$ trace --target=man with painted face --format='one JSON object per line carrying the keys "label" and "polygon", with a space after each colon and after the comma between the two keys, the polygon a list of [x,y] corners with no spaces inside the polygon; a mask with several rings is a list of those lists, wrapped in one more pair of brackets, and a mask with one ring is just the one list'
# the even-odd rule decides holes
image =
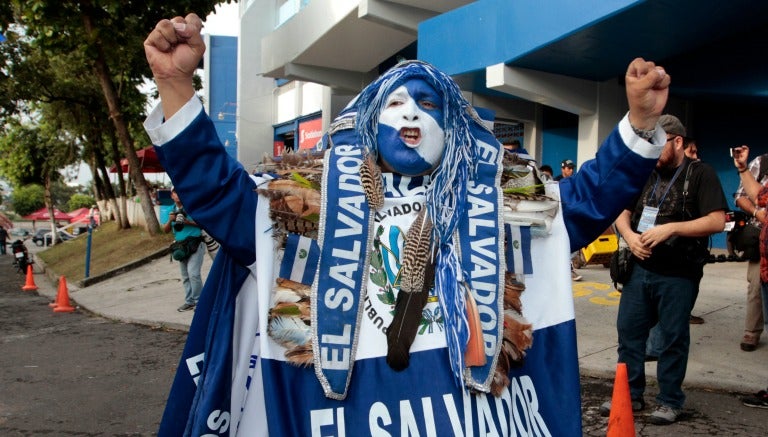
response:
{"label": "man with painted face", "polygon": [[[581,412],[573,303],[569,276],[569,253],[595,239],[639,191],[657,160],[666,137],[656,123],[666,101],[670,79],[663,69],[639,58],[631,63],[626,73],[629,112],[598,151],[599,159],[585,162],[577,174],[563,182],[545,184],[545,195],[509,197],[501,185],[503,149],[451,78],[422,61],[400,63],[370,85],[335,119],[326,135],[319,212],[307,207],[320,220],[316,233],[274,238],[276,202],[264,194],[285,180],[263,175],[253,177],[226,153],[193,88],[192,76],[205,50],[199,17],[193,14],[159,22],[144,43],[162,102],[144,124],[187,210],[222,246],[205,284],[158,435],[250,435],[497,434],[579,435]],[[533,177],[534,171],[525,163],[511,167],[514,173]]]}
{"label": "man with painted face", "polygon": [[430,173],[437,165],[442,157],[445,146],[443,126],[443,99],[433,87],[422,79],[408,80],[388,96],[379,118],[378,132],[376,137],[378,146],[380,163],[382,171],[397,173],[408,176],[416,176]]}

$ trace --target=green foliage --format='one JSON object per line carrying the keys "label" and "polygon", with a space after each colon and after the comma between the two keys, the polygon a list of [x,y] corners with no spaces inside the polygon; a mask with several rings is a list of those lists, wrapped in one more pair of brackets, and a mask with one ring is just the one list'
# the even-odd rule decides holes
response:
{"label": "green foliage", "polygon": [[67,206],[70,198],[78,192],[77,187],[70,186],[61,181],[57,181],[51,184],[51,201],[54,207],[63,211],[68,211]]}
{"label": "green foliage", "polygon": [[67,211],[73,211],[80,208],[89,208],[95,204],[95,199],[91,196],[83,194],[75,194],[69,199]]}
{"label": "green foliage", "polygon": [[[93,162],[94,151],[114,142],[116,124],[124,123],[132,138],[121,145],[140,148],[150,144],[142,128],[146,98],[137,88],[151,75],[143,50],[143,40],[160,19],[186,15],[191,10],[203,17],[214,10],[216,4],[232,2],[213,0],[180,0],[174,1],[146,0],[141,2],[76,0],[11,0],[0,2],[0,30],[8,39],[0,46],[0,143],[11,123],[31,119],[43,129],[39,150],[44,158],[41,163],[39,153],[28,154],[32,149],[6,146],[0,153],[1,172],[17,185],[42,181],[41,174],[53,178],[59,169],[77,161]],[[108,109],[106,87],[116,94],[112,109]]]}
{"label": "green foliage", "polygon": [[15,189],[11,197],[14,210],[19,215],[24,216],[36,211],[45,206],[44,197],[44,189],[41,185],[35,184],[30,184]]}

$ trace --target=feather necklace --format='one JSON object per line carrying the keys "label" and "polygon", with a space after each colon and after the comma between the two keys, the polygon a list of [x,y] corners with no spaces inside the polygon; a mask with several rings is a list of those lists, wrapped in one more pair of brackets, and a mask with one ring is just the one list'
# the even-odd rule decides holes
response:
{"label": "feather necklace", "polygon": [[432,225],[426,214],[426,208],[423,208],[407,233],[404,246],[400,282],[400,290],[396,300],[393,319],[387,331],[387,362],[395,371],[401,371],[408,367],[410,348],[414,340],[421,322],[423,309],[427,302],[430,290],[433,284],[434,272],[434,259],[431,241]]}

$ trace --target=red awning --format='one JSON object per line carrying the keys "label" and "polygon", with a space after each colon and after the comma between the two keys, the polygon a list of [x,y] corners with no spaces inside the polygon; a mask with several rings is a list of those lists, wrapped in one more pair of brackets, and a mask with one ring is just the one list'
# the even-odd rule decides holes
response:
{"label": "red awning", "polygon": [[[141,166],[142,173],[164,173],[165,171],[162,167],[153,146],[151,146],[141,149],[136,152],[138,158]],[[129,166],[127,158],[122,158],[121,162],[122,171],[126,174],[129,170]],[[113,166],[108,170],[112,173],[117,173],[117,166]]]}
{"label": "red awning", "polygon": [[[88,224],[90,216],[90,208],[80,208],[71,212],[67,214],[69,214],[71,218],[71,223],[83,223]],[[100,214],[97,208],[94,212],[94,218],[97,225],[100,223]]]}
{"label": "red awning", "polygon": [[[27,220],[41,220],[45,221],[50,220],[50,216],[48,211],[46,207],[44,207],[28,215],[21,217]],[[59,210],[54,208],[54,219],[58,221],[65,221],[69,222],[71,219],[70,215]]]}

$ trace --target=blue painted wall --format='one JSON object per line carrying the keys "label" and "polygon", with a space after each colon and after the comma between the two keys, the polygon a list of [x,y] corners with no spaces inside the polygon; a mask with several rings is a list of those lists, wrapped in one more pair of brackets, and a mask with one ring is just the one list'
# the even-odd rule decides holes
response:
{"label": "blue painted wall", "polygon": [[[451,75],[484,69],[486,66],[509,62],[546,44],[629,7],[643,2],[643,0],[583,0],[575,1],[553,0],[480,0],[420,23],[418,29],[419,38],[418,58],[431,63]],[[456,47],[472,47],[472,50],[457,50]]]}
{"label": "blue painted wall", "polygon": [[[209,96],[211,116],[219,136],[229,155],[237,160],[237,140],[235,134],[236,129],[237,89],[237,37],[211,35],[210,40],[210,65],[205,66],[210,72]],[[221,121],[218,116],[219,112],[225,113]]]}
{"label": "blue painted wall", "polygon": [[560,173],[560,165],[563,160],[567,159],[571,159],[578,165],[577,159],[578,119],[576,115],[550,107],[544,107],[542,127],[542,160],[541,164],[549,164],[553,169],[553,175],[557,177]]}
{"label": "blue painted wall", "polygon": [[[634,7],[645,7],[653,4],[643,0],[480,0],[419,23],[418,58],[431,63],[450,75],[455,75],[483,70],[486,66],[511,62],[551,42]],[[732,195],[739,184],[727,148],[746,143],[752,148],[752,157],[768,152],[768,143],[761,125],[768,117],[768,111],[763,107],[752,107],[748,103],[732,104],[721,104],[717,102],[698,102],[693,98],[688,129],[698,143],[700,158],[715,168],[722,183],[724,192],[731,208],[735,208]],[[571,121],[568,114],[547,107],[543,119],[543,143],[541,163],[552,166],[556,175],[560,173],[560,162],[567,157],[576,161],[578,125],[574,115]],[[724,232],[712,237],[713,248],[726,248]],[[627,47],[617,46],[613,50],[626,51]]]}

